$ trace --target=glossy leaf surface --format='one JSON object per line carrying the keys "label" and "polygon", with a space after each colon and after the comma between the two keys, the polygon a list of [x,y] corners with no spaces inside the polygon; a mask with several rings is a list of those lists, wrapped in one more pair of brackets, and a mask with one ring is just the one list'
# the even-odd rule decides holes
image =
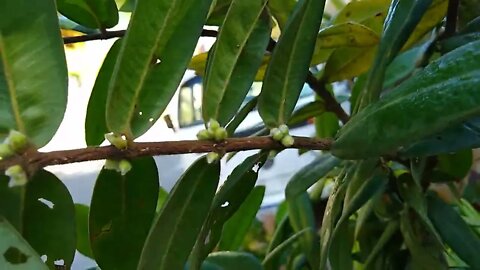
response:
{"label": "glossy leaf surface", "polygon": [[158,173],[153,157],[135,159],[131,161],[132,169],[123,177],[118,171],[103,169],[97,179],[92,196],[89,218],[89,228],[90,242],[94,257],[100,267],[110,269],[135,269],[138,264],[143,245],[155,215],[159,186]]}
{"label": "glossy leaf surface", "polygon": [[261,263],[256,257],[251,254],[243,252],[231,252],[228,251],[224,252],[215,252],[209,255],[206,261],[213,264],[217,266],[223,270],[243,270],[247,269],[252,270],[263,270]]}
{"label": "glossy leaf surface", "polygon": [[307,75],[310,62],[313,53],[316,37],[320,26],[325,0],[301,0],[297,4],[274,50],[268,67],[266,72],[258,105],[259,113],[265,123],[269,127],[275,127],[286,123],[294,109]]}
{"label": "glossy leaf surface", "polygon": [[[449,127],[471,118],[479,114],[480,91],[477,86],[480,79],[480,42],[474,42],[457,49],[431,63],[427,67],[384,97],[378,102],[369,106],[352,118],[340,131],[332,149],[333,154],[340,157],[350,159],[370,157],[392,152],[402,145],[407,145],[423,137],[429,136]],[[389,136],[385,136],[386,132]]]}
{"label": "glossy leaf surface", "polygon": [[87,145],[91,146],[96,145],[100,145],[104,140],[104,136],[108,131],[108,130],[105,118],[108,89],[109,84],[120,49],[121,45],[120,40],[117,40],[112,46],[107,54],[95,80],[95,84],[92,90],[87,109],[87,113],[85,123],[85,138]]}
{"label": "glossy leaf surface", "polygon": [[41,147],[48,143],[55,133],[62,120],[66,106],[67,96],[67,82],[68,78],[63,45],[60,33],[55,4],[53,1],[36,1],[21,0],[17,1],[1,1],[0,10],[5,11],[0,20],[0,139],[8,134],[10,129],[17,130],[28,136],[37,147]]}
{"label": "glossy leaf surface", "polygon": [[114,27],[118,23],[119,17],[117,7],[115,0],[56,0],[57,6],[60,13],[73,21],[90,28],[98,29],[102,29]]}
{"label": "glossy leaf surface", "polygon": [[115,67],[109,89],[106,113],[107,125],[111,131],[131,137],[137,137],[145,132],[156,120],[164,110],[175,92],[192,55],[210,6],[211,0],[198,2],[193,0],[184,1],[178,0],[147,0],[138,2],[136,7],[120,50],[120,54]]}
{"label": "glossy leaf surface", "polygon": [[93,259],[92,251],[90,245],[88,229],[89,227],[89,212],[90,208],[88,206],[80,204],[75,204],[75,209],[76,231],[76,247],[77,251],[83,255]]}
{"label": "glossy leaf surface", "polygon": [[268,44],[270,36],[270,21],[265,12],[266,1],[250,0],[233,0],[227,13],[225,20],[220,28],[216,43],[209,53],[205,79],[202,111],[205,124],[211,119],[217,120],[224,127],[238,110],[244,100],[249,89],[262,62],[264,52]]}
{"label": "glossy leaf surface", "polygon": [[220,167],[219,163],[208,164],[205,155],[193,163],[181,177],[171,192],[154,222],[143,249],[141,258],[137,269],[181,269],[185,263],[195,243],[197,236],[201,229],[208,215],[219,180]]}
{"label": "glossy leaf surface", "polygon": [[256,186],[245,200],[240,207],[232,217],[225,224],[219,244],[218,249],[221,250],[238,250],[242,244],[246,234],[252,223],[255,218],[257,212],[261,205],[265,192],[265,186]]}
{"label": "glossy leaf surface", "polygon": [[207,219],[198,237],[193,251],[191,255],[191,264],[194,268],[199,265],[202,260],[214,249],[220,239],[224,225],[228,220],[239,208],[251,192],[255,185],[258,175],[258,171],[262,165],[266,158],[266,153],[253,155],[249,157],[233,170],[218,192],[214,197],[211,209]]}

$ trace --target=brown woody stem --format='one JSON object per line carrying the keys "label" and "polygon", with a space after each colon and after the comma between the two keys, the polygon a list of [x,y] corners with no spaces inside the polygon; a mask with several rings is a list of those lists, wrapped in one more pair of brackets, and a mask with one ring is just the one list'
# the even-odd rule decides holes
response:
{"label": "brown woody stem", "polygon": [[[27,171],[32,172],[44,167],[51,165],[59,165],[93,160],[112,159],[133,158],[145,156],[167,155],[193,153],[201,153],[214,152],[223,153],[250,150],[258,149],[271,150],[280,150],[286,148],[282,145],[270,137],[247,137],[245,138],[230,138],[221,142],[192,140],[180,141],[146,142],[138,143],[133,143],[127,150],[120,150],[112,146],[94,147],[89,147],[80,149],[45,152],[29,151],[23,154],[1,161],[0,162],[0,172],[4,171],[9,167],[18,164],[22,164]],[[328,139],[319,139],[303,137],[294,137],[294,143],[290,148],[317,150],[329,150],[331,145],[332,141]]]}

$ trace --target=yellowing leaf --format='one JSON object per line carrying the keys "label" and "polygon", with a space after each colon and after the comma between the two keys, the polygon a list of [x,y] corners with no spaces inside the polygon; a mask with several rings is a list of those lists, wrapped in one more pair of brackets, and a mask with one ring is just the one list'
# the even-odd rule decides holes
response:
{"label": "yellowing leaf", "polygon": [[353,47],[359,47],[372,46],[378,44],[379,38],[377,34],[369,28],[360,24],[353,22],[346,22],[325,28],[320,31],[317,37],[317,42],[316,47],[323,48],[335,48],[344,46]]}

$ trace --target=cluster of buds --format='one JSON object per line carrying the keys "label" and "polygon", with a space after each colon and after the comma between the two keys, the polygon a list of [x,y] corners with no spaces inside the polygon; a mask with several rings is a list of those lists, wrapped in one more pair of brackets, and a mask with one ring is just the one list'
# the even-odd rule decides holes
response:
{"label": "cluster of buds", "polygon": [[126,149],[128,145],[128,142],[125,136],[112,133],[108,133],[104,135],[105,139],[108,141],[114,146],[119,149]]}
{"label": "cluster of buds", "polygon": [[104,166],[105,169],[112,170],[119,172],[122,176],[126,175],[131,169],[132,167],[131,163],[127,160],[124,159],[120,160],[111,160],[107,159]]}
{"label": "cluster of buds", "polygon": [[13,156],[13,155],[22,153],[28,146],[28,138],[23,134],[17,131],[11,130],[7,138],[0,145],[0,159],[4,159]]}
{"label": "cluster of buds", "polygon": [[270,134],[274,140],[275,140],[279,142],[286,147],[289,147],[293,145],[294,144],[294,140],[292,136],[290,135],[289,134],[289,129],[287,125],[283,124],[276,128],[271,129]]}
{"label": "cluster of buds", "polygon": [[11,178],[8,184],[8,187],[22,186],[26,184],[27,182],[27,175],[23,168],[19,165],[15,165],[10,167],[5,171],[5,175]]}
{"label": "cluster of buds", "polygon": [[225,140],[228,136],[226,129],[220,126],[219,122],[213,119],[212,119],[208,122],[207,129],[202,130],[197,133],[197,138],[200,140],[210,140],[221,141]]}

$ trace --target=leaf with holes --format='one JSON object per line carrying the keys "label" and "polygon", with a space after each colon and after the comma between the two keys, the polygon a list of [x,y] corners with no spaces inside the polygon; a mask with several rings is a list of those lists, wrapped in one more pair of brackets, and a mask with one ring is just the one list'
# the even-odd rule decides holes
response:
{"label": "leaf with holes", "polygon": [[150,231],[143,249],[139,265],[137,269],[159,269],[163,270],[178,269],[182,269],[195,243],[195,241],[208,215],[219,180],[220,166],[219,162],[209,164],[205,155],[193,163],[181,177],[171,192],[156,219]]}
{"label": "leaf with holes", "polygon": [[112,46],[107,54],[99,71],[88,102],[87,113],[85,121],[85,138],[87,145],[91,146],[96,145],[100,145],[104,140],[104,136],[108,131],[108,130],[105,118],[106,107],[106,103],[108,92],[108,87],[120,49],[121,43],[118,39]]}
{"label": "leaf with holes", "polygon": [[216,195],[215,195],[209,215],[198,237],[193,250],[190,261],[192,268],[196,269],[207,256],[215,247],[220,239],[224,225],[227,221],[239,208],[251,192],[255,185],[258,175],[258,171],[265,161],[267,157],[267,153],[261,153],[249,157],[233,170]]}
{"label": "leaf with holes", "polygon": [[120,52],[109,87],[106,109],[106,119],[108,128],[113,132],[125,135],[130,138],[137,137],[141,135],[151,127],[165,109],[174,94],[192,55],[199,37],[210,6],[211,0],[202,1],[188,0],[146,0],[138,2],[121,46]]}
{"label": "leaf with holes", "polygon": [[22,237],[8,221],[4,217],[0,216],[0,269],[13,269],[36,270],[47,270],[48,268],[42,261],[39,256],[35,251]]}
{"label": "leaf with holes", "polygon": [[245,237],[261,205],[265,192],[265,186],[256,186],[249,195],[244,201],[240,207],[230,219],[225,223],[221,238],[219,243],[218,250],[238,250],[242,244]]}
{"label": "leaf with holes", "polygon": [[145,240],[147,236],[154,217],[159,191],[159,184],[157,168],[152,157],[135,159],[131,161],[132,169],[124,176],[113,170],[103,169],[98,176],[93,192],[89,217],[89,227],[90,243],[94,257],[100,268],[107,269],[136,269]]}
{"label": "leaf with holes", "polygon": [[[47,171],[41,170],[36,173],[25,186],[8,187],[9,177],[0,176],[0,214],[10,221],[20,233],[37,252],[38,254],[47,256],[46,264],[52,269],[57,265],[64,265],[70,267],[74,256],[76,244],[75,217],[74,205],[71,197],[67,189],[59,179]],[[57,241],[59,241],[63,244],[59,246]],[[56,241],[51,241],[51,239],[56,239]]]}
{"label": "leaf with holes", "polygon": [[[459,124],[480,114],[480,92],[477,86],[480,81],[480,40],[461,47],[443,56],[430,64],[423,70],[417,73],[379,101],[367,107],[356,115],[340,130],[332,147],[332,153],[340,158],[351,159],[366,158],[391,153],[404,145],[408,145],[420,139],[437,133],[445,129]],[[390,136],[385,136],[386,132]]]}
{"label": "leaf with holes", "polygon": [[97,0],[93,1],[89,0],[56,0],[58,11],[66,17],[86,27],[97,29],[104,29],[114,27],[119,22],[119,17],[117,7],[115,0]]}
{"label": "leaf with holes", "polygon": [[28,136],[37,147],[42,147],[50,141],[62,121],[66,106],[67,98],[67,71],[63,45],[60,33],[55,5],[54,1],[1,1],[0,10],[7,11],[0,18],[0,139],[4,138],[12,128]]}
{"label": "leaf with holes", "polygon": [[274,50],[266,72],[261,93],[260,93],[258,105],[259,113],[265,123],[269,127],[276,127],[287,122],[296,104],[308,73],[311,58],[314,50],[316,38],[320,25],[325,2],[324,0],[300,0],[297,4]]}
{"label": "leaf with holes", "polygon": [[270,38],[270,19],[265,12],[266,1],[250,0],[233,0],[225,19],[219,30],[217,40],[213,48],[209,51],[207,68],[204,83],[204,91],[202,109],[203,118],[206,124],[210,119],[215,119],[224,127],[240,108],[260,66]]}

